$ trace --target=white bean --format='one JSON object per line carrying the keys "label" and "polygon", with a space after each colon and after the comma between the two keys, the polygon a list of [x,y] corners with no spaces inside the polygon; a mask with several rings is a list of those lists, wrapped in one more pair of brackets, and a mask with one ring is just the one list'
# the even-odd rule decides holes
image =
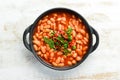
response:
{"label": "white bean", "polygon": [[42,54],[40,50],[38,53],[37,51],[37,55],[40,56]]}
{"label": "white bean", "polygon": [[82,41],[80,40],[76,40],[76,43],[81,44],[82,44]]}
{"label": "white bean", "polygon": [[69,64],[67,65],[72,65],[72,62],[70,61],[66,62]]}
{"label": "white bean", "polygon": [[38,49],[37,45],[34,44],[33,46],[36,52]]}
{"label": "white bean", "polygon": [[59,62],[60,64],[61,58],[61,57],[58,57],[56,60],[57,65]]}
{"label": "white bean", "polygon": [[79,56],[77,56],[76,59],[77,61],[81,61],[79,60],[83,59]]}
{"label": "white bean", "polygon": [[43,30],[43,25],[41,25],[40,28],[40,30],[44,31]]}
{"label": "white bean", "polygon": [[45,48],[47,48],[45,46],[41,46],[41,50],[43,54],[44,53],[46,52]]}
{"label": "white bean", "polygon": [[80,29],[80,33],[84,35],[86,34],[84,33],[86,33],[84,29]]}
{"label": "white bean", "polygon": [[64,58],[61,58],[61,62],[64,62]]}
{"label": "white bean", "polygon": [[71,55],[75,58],[77,57],[77,53],[76,52]]}
{"label": "white bean", "polygon": [[75,64],[76,64],[76,60],[72,60],[72,63]]}
{"label": "white bean", "polygon": [[48,19],[47,24],[51,24],[51,21],[49,20]]}
{"label": "white bean", "polygon": [[54,57],[54,53],[52,51],[50,54],[51,59],[52,58]]}
{"label": "white bean", "polygon": [[55,22],[55,19],[54,18],[50,18],[51,21],[54,22]]}
{"label": "white bean", "polygon": [[80,49],[76,49],[76,51],[81,57],[82,55],[82,50]]}
{"label": "white bean", "polygon": [[76,39],[82,39],[83,38],[81,34],[80,33],[76,35]]}
{"label": "white bean", "polygon": [[58,66],[58,64],[54,62],[51,63],[55,66]]}
{"label": "white bean", "polygon": [[88,48],[88,46],[84,46],[83,49],[83,51],[86,51]]}
{"label": "white bean", "polygon": [[32,42],[38,46],[40,46],[40,41],[36,40],[32,40],[34,41]]}
{"label": "white bean", "polygon": [[56,53],[58,54],[56,55],[60,55],[64,54],[60,51]]}
{"label": "white bean", "polygon": [[59,67],[63,67],[64,65],[64,63],[59,63],[58,65]]}
{"label": "white bean", "polygon": [[84,41],[88,42],[88,39],[85,37],[84,36]]}
{"label": "white bean", "polygon": [[44,55],[44,58],[47,59],[48,59],[48,57],[45,53]]}
{"label": "white bean", "polygon": [[72,32],[72,36],[75,37],[76,37],[76,33],[74,29]]}

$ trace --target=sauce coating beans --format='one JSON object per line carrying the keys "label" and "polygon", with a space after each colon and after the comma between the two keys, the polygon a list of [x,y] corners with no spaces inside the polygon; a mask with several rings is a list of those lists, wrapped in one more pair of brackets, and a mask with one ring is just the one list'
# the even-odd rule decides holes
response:
{"label": "sauce coating beans", "polygon": [[40,20],[39,21],[34,30],[33,37],[33,41],[32,39],[34,49],[39,57],[43,59],[47,62],[54,66],[58,67],[69,66],[73,65],[80,61],[82,58],[86,53],[88,49],[89,39],[89,35],[85,26],[82,21],[77,17],[74,15],[70,13],[64,12],[54,12],[47,15]]}

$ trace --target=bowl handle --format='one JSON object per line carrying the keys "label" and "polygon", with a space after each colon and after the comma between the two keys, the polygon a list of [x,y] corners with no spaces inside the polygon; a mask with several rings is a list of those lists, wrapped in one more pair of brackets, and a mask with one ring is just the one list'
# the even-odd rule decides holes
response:
{"label": "bowl handle", "polygon": [[92,34],[94,34],[96,38],[96,42],[95,43],[92,47],[91,53],[92,52],[98,47],[99,43],[99,35],[97,31],[93,28],[91,26],[92,32]]}
{"label": "bowl handle", "polygon": [[32,25],[31,25],[27,28],[26,28],[23,34],[23,42],[25,46],[28,50],[32,51],[30,47],[30,45],[28,41],[27,40],[27,34],[31,32],[30,31]]}

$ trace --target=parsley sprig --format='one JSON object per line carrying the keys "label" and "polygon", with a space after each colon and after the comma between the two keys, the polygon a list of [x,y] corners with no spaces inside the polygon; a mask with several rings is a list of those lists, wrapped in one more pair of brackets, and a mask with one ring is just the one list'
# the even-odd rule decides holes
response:
{"label": "parsley sprig", "polygon": [[[66,54],[71,53],[71,52],[72,51],[68,50],[69,42],[72,41],[72,35],[71,34],[73,29],[69,26],[67,30],[65,31],[65,35],[66,33],[68,38],[67,39],[62,36],[64,35],[60,34],[56,37],[57,36],[53,36],[57,33],[56,32],[52,30],[50,33],[51,33],[50,36],[52,37],[49,38],[45,37],[43,38],[45,43],[48,44],[51,49],[60,50],[62,50],[64,55],[68,55]],[[76,46],[73,46],[72,49],[75,50],[76,48]]]}
{"label": "parsley sprig", "polygon": [[66,32],[66,33],[68,37],[68,41],[71,41],[72,39],[71,33],[73,29],[70,27],[69,27]]}
{"label": "parsley sprig", "polygon": [[45,44],[46,42],[50,47],[51,48],[55,49],[54,41],[53,40],[46,37],[44,37]]}

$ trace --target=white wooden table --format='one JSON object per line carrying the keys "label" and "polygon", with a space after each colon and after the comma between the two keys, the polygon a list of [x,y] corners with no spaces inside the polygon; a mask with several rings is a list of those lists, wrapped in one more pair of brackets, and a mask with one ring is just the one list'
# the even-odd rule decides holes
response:
{"label": "white wooden table", "polygon": [[[91,1],[85,0],[0,0],[0,80],[120,80],[120,1],[118,0],[89,0]],[[34,21],[40,14],[49,9],[53,8],[56,7],[64,7],[72,9],[78,12],[85,17],[89,24],[95,28],[98,32],[100,36],[100,42],[99,46],[96,51],[89,55],[87,59],[79,66],[71,70],[65,71],[57,71],[50,69],[39,63],[32,53],[25,48],[22,41],[22,36],[24,31],[28,26],[34,22]]]}

